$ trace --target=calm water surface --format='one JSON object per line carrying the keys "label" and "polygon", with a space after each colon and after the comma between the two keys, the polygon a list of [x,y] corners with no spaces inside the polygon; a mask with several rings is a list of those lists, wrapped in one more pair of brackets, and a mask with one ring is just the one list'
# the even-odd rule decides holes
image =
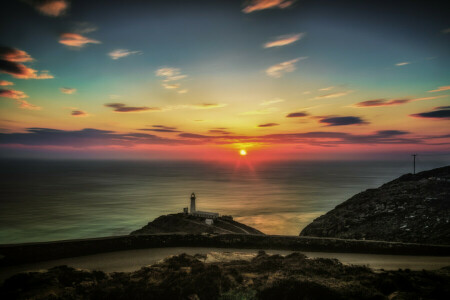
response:
{"label": "calm water surface", "polygon": [[[188,205],[190,193],[194,191],[197,195],[197,206],[199,210],[213,211],[232,216],[236,219],[269,234],[298,235],[302,228],[319,216],[355,194],[368,188],[374,188],[405,173],[411,172],[411,161],[390,162],[374,161],[345,162],[317,161],[312,162],[244,163],[229,164],[190,162],[110,161],[18,161],[0,161],[0,192],[2,196],[0,202],[0,244],[80,238],[127,234],[163,214],[180,212]],[[449,161],[441,160],[427,161],[418,162],[418,171],[447,165]]]}

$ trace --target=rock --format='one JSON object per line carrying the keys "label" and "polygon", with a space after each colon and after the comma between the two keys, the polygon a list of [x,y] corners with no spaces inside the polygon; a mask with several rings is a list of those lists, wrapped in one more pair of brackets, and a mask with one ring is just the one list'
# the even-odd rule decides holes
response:
{"label": "rock", "polygon": [[438,244],[450,245],[450,166],[414,174],[407,174],[387,183],[376,189],[369,189],[352,197],[324,215],[316,219],[302,230],[299,236],[333,237],[347,239],[361,239],[387,241]]}
{"label": "rock", "polygon": [[172,214],[161,216],[157,218],[142,228],[131,233],[132,235],[147,234],[170,233],[179,233],[200,234],[204,233],[217,234],[237,233],[244,234],[257,234],[261,235],[265,234],[256,229],[241,223],[235,221],[229,216],[216,218],[213,224],[209,225],[205,223],[205,218],[193,216],[186,214],[180,213],[178,214]]}

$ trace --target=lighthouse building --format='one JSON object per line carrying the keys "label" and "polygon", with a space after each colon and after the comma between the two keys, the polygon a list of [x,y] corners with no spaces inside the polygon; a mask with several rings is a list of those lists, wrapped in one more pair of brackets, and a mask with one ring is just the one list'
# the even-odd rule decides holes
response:
{"label": "lighthouse building", "polygon": [[196,208],[196,197],[195,193],[192,193],[190,199],[191,200],[190,205],[190,215],[201,217],[208,219],[215,219],[219,217],[219,214],[217,213],[211,212],[197,211]]}

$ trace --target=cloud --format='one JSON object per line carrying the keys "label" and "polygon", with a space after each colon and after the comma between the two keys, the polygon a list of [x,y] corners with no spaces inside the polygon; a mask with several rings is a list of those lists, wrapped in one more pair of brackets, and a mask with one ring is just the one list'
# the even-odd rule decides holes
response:
{"label": "cloud", "polygon": [[46,79],[55,78],[49,74],[49,71],[42,71],[38,75],[38,71],[28,67],[20,62],[29,62],[34,60],[29,54],[24,51],[17,49],[9,47],[0,47],[0,72],[8,74],[16,78],[23,79]]}
{"label": "cloud", "polygon": [[270,114],[279,110],[276,108],[272,107],[270,108],[260,109],[251,111],[247,111],[247,112],[240,113],[240,115],[259,115]]}
{"label": "cloud", "polygon": [[242,11],[245,13],[249,13],[260,10],[271,9],[276,8],[283,9],[288,7],[292,5],[296,0],[250,0],[252,1],[248,1],[248,3],[244,9]]}
{"label": "cloud", "polygon": [[395,66],[404,66],[410,64],[410,62],[398,62],[400,63],[396,63]]}
{"label": "cloud", "polygon": [[443,106],[445,107],[437,107],[433,110],[435,111],[425,112],[409,115],[412,117],[421,118],[442,119],[450,119],[450,110],[448,106]]}
{"label": "cloud", "polygon": [[261,103],[260,104],[260,105],[265,106],[271,105],[273,104],[280,103],[285,101],[284,99],[276,98],[269,100],[265,100]]}
{"label": "cloud", "polygon": [[15,83],[11,82],[4,80],[0,80],[0,86],[6,86],[15,85],[13,84]]}
{"label": "cloud", "polygon": [[63,87],[64,88],[60,88],[60,91],[65,94],[72,94],[76,93],[77,89],[73,88]]}
{"label": "cloud", "polygon": [[275,123],[264,123],[266,124],[261,124],[257,126],[259,127],[263,127],[261,128],[267,127],[271,127],[278,126],[281,124]]}
{"label": "cloud", "polygon": [[57,17],[62,15],[66,12],[70,5],[69,6],[69,1],[65,0],[26,0],[26,2],[33,6],[33,7],[41,13],[45,15],[53,17]]}
{"label": "cloud", "polygon": [[140,51],[131,51],[127,49],[117,49],[108,53],[108,54],[113,60],[117,60],[121,58],[126,57],[130,55],[137,54],[142,54],[142,52]]}
{"label": "cloud", "polygon": [[426,97],[411,99],[393,99],[389,100],[385,99],[377,99],[369,100],[357,103],[352,106],[357,107],[364,107],[362,108],[369,107],[373,107],[388,106],[399,105],[409,103],[415,101],[431,100],[440,98],[448,96],[446,95],[440,95],[442,96]]}
{"label": "cloud", "polygon": [[221,134],[228,135],[233,133],[224,129],[227,129],[225,128],[218,128],[216,129],[212,129],[208,131],[209,133],[216,134]]}
{"label": "cloud", "polygon": [[74,131],[45,128],[28,128],[26,132],[14,133],[0,133],[0,144],[7,145],[50,146],[88,147],[93,146],[109,146],[109,145],[130,147],[136,145],[156,144],[175,145],[198,145],[210,143],[221,144],[234,144],[238,141],[272,144],[304,144],[325,147],[333,147],[341,145],[366,145],[389,144],[409,145],[426,144],[434,139],[447,138],[441,135],[435,136],[434,135],[414,137],[410,132],[398,130],[386,130],[363,134],[352,134],[344,132],[334,132],[320,131],[262,135],[258,136],[232,135],[223,134],[215,135],[207,135],[192,133],[179,133],[176,138],[169,139],[146,133],[118,133],[110,131],[89,128]]}
{"label": "cloud", "polygon": [[329,87],[317,89],[320,91],[328,91],[334,89],[332,88],[336,88],[333,86],[329,86]]}
{"label": "cloud", "polygon": [[161,125],[152,125],[153,128],[148,128],[138,129],[144,131],[162,132],[170,132],[168,133],[175,132],[180,132],[179,130],[175,130],[177,129],[176,127],[172,127]]}
{"label": "cloud", "polygon": [[0,57],[4,60],[11,62],[30,62],[34,60],[28,53],[22,50],[17,49],[9,47],[0,47]]}
{"label": "cloud", "polygon": [[152,107],[132,107],[122,103],[108,103],[103,106],[113,108],[115,112],[134,112],[153,111],[160,111],[161,109],[162,108]]}
{"label": "cloud", "polygon": [[295,33],[297,34],[293,34],[283,35],[278,37],[274,40],[266,43],[262,46],[265,48],[278,47],[288,45],[293,43],[301,39],[306,34],[302,33]]}
{"label": "cloud", "polygon": [[177,89],[181,86],[180,85],[179,83],[171,83],[173,84],[167,83],[162,83],[162,86],[166,89]]}
{"label": "cloud", "polygon": [[19,108],[33,110],[39,110],[42,108],[40,107],[32,104],[23,99],[25,98],[29,98],[27,94],[21,91],[6,89],[0,89],[0,97],[9,98],[14,100],[19,104]]}
{"label": "cloud", "polygon": [[283,62],[272,66],[267,69],[266,70],[266,74],[271,77],[278,78],[280,78],[284,73],[293,72],[296,68],[295,64],[300,60],[306,59],[308,57],[300,57],[295,59]]}
{"label": "cloud", "polygon": [[287,115],[285,116],[288,118],[301,117],[305,117],[310,115],[306,112],[293,112],[295,113],[290,113]]}
{"label": "cloud", "polygon": [[443,91],[450,90],[450,86],[442,86],[440,87],[439,87],[436,89],[428,91],[429,92],[439,92]]}
{"label": "cloud", "polygon": [[326,126],[337,126],[354,125],[358,125],[367,124],[369,123],[363,120],[359,117],[351,116],[345,116],[343,117],[325,117],[321,118],[319,122],[323,124],[326,124]]}
{"label": "cloud", "polygon": [[0,97],[4,97],[14,99],[19,99],[28,98],[28,95],[21,91],[6,89],[0,89]]}
{"label": "cloud", "polygon": [[345,96],[351,93],[353,91],[342,91],[344,92],[339,92],[331,93],[323,95],[321,95],[314,98],[316,99],[322,99],[335,98]]}
{"label": "cloud", "polygon": [[60,43],[73,48],[81,48],[88,44],[101,44],[101,42],[97,40],[91,39],[80,34],[76,33],[64,33],[60,35],[59,43]]}
{"label": "cloud", "polygon": [[23,133],[0,133],[0,144],[16,144],[34,146],[67,146],[76,148],[98,146],[108,146],[112,145],[129,147],[138,144],[195,144],[195,142],[170,139],[159,137],[153,134],[141,133],[118,133],[110,131],[88,128],[73,131],[67,130],[62,130],[47,128],[29,128]]}
{"label": "cloud", "polygon": [[77,117],[85,117],[89,115],[84,111],[80,110],[79,110],[73,110],[71,113],[72,116]]}
{"label": "cloud", "polygon": [[[188,76],[184,74],[181,74],[181,70],[179,68],[165,67],[161,67],[155,71],[155,75],[159,77],[164,77],[162,85],[165,89],[177,89],[181,87],[182,86],[178,83],[171,83],[169,82],[175,81],[186,78]],[[185,89],[178,91],[180,94],[185,93],[188,91]]]}

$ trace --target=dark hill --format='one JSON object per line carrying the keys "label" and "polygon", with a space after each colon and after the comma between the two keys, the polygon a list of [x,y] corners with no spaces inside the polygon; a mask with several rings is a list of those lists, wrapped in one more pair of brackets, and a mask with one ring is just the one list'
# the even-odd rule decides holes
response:
{"label": "dark hill", "polygon": [[172,233],[187,233],[191,234],[210,233],[215,233],[222,234],[229,233],[252,234],[264,234],[256,229],[233,220],[229,217],[220,217],[214,220],[214,225],[209,225],[205,223],[205,218],[193,216],[181,213],[178,214],[172,214],[161,216],[150,222],[142,228],[131,233],[132,235],[141,234]]}
{"label": "dark hill", "polygon": [[299,236],[333,237],[347,239],[361,239],[391,241],[450,245],[450,166],[414,174],[406,174],[375,189],[369,189],[356,195],[339,205],[304,228]]}

